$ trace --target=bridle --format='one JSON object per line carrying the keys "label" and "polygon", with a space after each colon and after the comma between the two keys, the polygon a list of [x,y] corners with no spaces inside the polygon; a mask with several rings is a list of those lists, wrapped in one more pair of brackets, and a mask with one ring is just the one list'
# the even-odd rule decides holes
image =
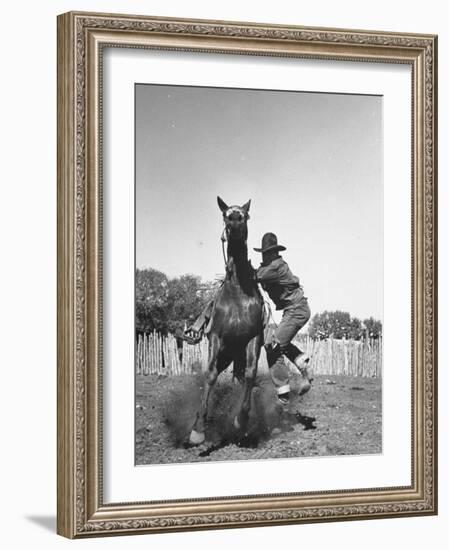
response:
{"label": "bridle", "polygon": [[224,262],[225,269],[227,269],[228,258],[227,257],[225,249],[225,244],[227,241],[227,236],[226,225],[223,229],[221,236],[222,250]]}
{"label": "bridle", "polygon": [[[242,210],[237,207],[230,207],[223,216],[224,223],[225,225],[222,232],[220,239],[222,244],[222,251],[224,262],[225,269],[227,271],[228,259],[225,248],[225,244],[228,240],[228,229],[225,221],[227,216],[236,211],[242,214]],[[245,222],[249,219],[249,214],[243,214]]]}

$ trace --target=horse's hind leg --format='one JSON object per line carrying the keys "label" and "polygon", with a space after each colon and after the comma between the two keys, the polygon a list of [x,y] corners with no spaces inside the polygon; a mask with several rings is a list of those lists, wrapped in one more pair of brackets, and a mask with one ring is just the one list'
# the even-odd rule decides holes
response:
{"label": "horse's hind leg", "polygon": [[234,427],[239,430],[246,432],[248,422],[251,403],[251,395],[257,373],[257,366],[260,354],[262,338],[259,334],[249,342],[246,348],[246,359],[245,376],[242,402],[240,410],[236,417],[234,419]]}
{"label": "horse's hind leg", "polygon": [[231,360],[226,360],[223,356],[219,356],[219,344],[218,337],[212,336],[210,341],[208,367],[205,377],[205,381],[202,396],[200,409],[197,414],[195,422],[189,437],[189,443],[192,445],[199,445],[205,441],[205,429],[207,418],[209,396],[220,372],[229,365]]}

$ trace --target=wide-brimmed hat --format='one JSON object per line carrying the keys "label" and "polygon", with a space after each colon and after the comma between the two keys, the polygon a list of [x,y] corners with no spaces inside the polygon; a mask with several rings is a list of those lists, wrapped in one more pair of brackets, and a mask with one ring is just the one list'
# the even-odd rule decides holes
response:
{"label": "wide-brimmed hat", "polygon": [[277,237],[274,233],[265,233],[262,238],[261,248],[254,248],[254,251],[264,253],[272,250],[281,251],[286,250],[286,247],[278,244]]}

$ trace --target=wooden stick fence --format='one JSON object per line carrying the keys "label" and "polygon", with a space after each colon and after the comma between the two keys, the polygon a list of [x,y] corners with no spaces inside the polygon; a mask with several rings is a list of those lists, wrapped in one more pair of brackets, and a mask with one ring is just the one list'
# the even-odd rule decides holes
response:
{"label": "wooden stick fence", "polygon": [[[322,340],[313,340],[307,336],[301,335],[296,341],[298,346],[311,356],[311,366],[315,375],[339,375],[373,377],[380,377],[382,373],[382,339],[357,341],[332,339]],[[156,332],[139,335],[136,344],[136,374],[178,375],[187,374],[207,369],[208,343],[206,337],[198,344],[193,346],[183,342],[179,349],[176,338],[172,335],[163,336]],[[258,367],[258,372],[269,372],[264,349],[263,348]]]}
{"label": "wooden stick fence", "polygon": [[382,377],[382,338],[377,339],[355,340],[340,340],[330,338],[326,340],[313,340],[307,336],[298,341],[299,347],[306,350],[311,357],[311,366],[315,375],[345,375],[349,376],[378,377]]}
{"label": "wooden stick fence", "polygon": [[183,342],[182,348],[178,348],[176,337],[170,334],[165,337],[155,331],[153,333],[145,334],[139,334],[136,344],[136,370],[137,374],[179,375],[192,373],[196,369],[205,370],[207,365],[208,345],[206,337],[197,345],[193,346]]}

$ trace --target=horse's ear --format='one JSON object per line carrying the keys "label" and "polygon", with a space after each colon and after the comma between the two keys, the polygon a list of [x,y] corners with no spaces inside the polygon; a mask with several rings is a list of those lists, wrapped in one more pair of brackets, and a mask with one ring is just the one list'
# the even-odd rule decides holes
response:
{"label": "horse's ear", "polygon": [[250,208],[251,200],[251,198],[249,201],[242,206],[242,208],[245,212],[245,214],[248,214]]}
{"label": "horse's ear", "polygon": [[224,213],[228,210],[229,207],[228,206],[218,195],[217,198],[218,205],[221,211]]}

